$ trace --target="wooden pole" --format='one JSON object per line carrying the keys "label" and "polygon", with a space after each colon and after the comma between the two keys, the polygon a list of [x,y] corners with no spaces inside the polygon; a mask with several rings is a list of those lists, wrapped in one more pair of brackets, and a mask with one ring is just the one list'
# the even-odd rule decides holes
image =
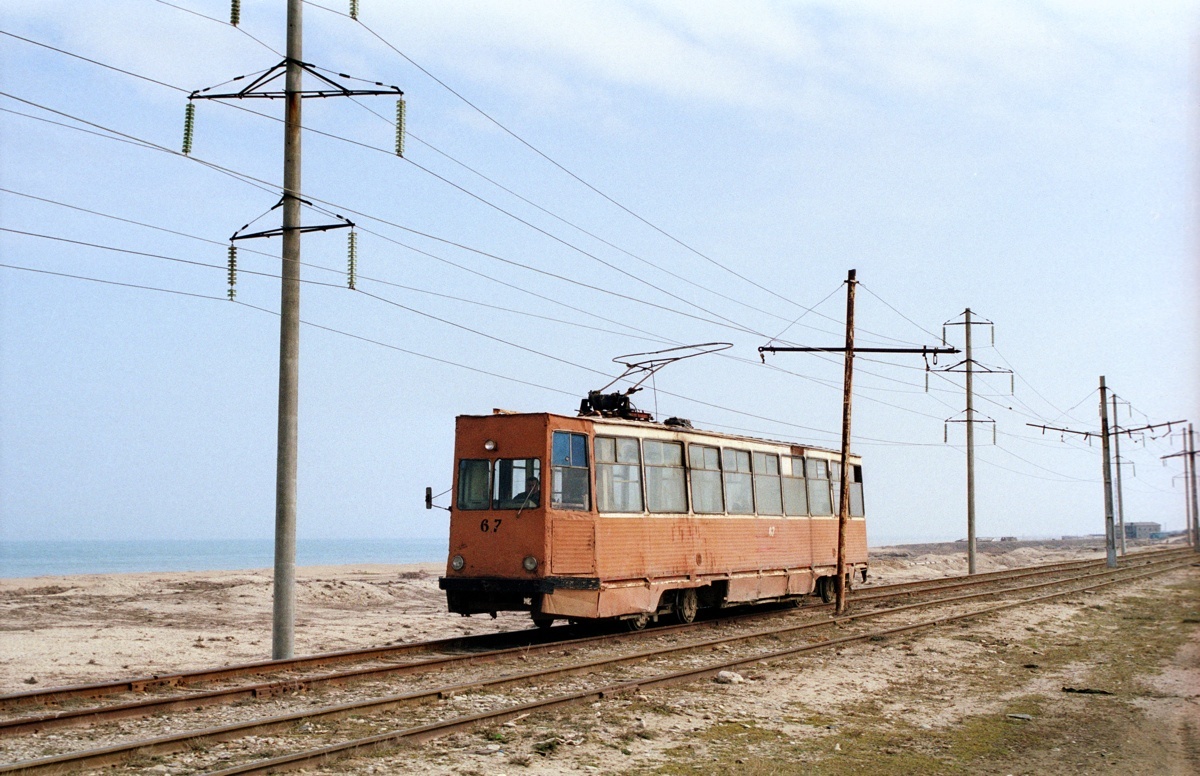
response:
{"label": "wooden pole", "polygon": [[841,469],[835,589],[836,593],[835,614],[843,614],[846,609],[846,574],[845,567],[846,541],[849,519],[850,470],[849,466],[854,345],[854,319],[856,270],[850,269],[847,278],[847,303],[844,370],[844,389],[840,465]]}

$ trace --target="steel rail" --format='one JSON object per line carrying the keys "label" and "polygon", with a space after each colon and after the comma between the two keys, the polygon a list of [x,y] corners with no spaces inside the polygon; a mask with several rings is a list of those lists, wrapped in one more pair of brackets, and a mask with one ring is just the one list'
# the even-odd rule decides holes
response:
{"label": "steel rail", "polygon": [[[576,674],[598,668],[645,660],[675,653],[707,649],[740,641],[799,632],[831,624],[873,619],[901,612],[1015,592],[1022,592],[1078,582],[1081,578],[1046,581],[1024,587],[979,592],[870,612],[852,614],[834,619],[723,637],[702,642],[656,649],[557,668],[543,669],[401,695],[363,701],[169,736],[78,753],[39,759],[0,767],[0,773],[37,773],[51,770],[118,763],[134,755],[157,754],[179,751],[201,743],[223,741],[280,729],[304,720],[333,719],[355,713],[378,713],[398,706],[471,690]],[[1132,575],[1129,568],[1109,570],[1088,577],[1120,577],[1092,586],[1057,592],[1048,597],[1059,597],[1192,565],[1189,560],[1162,559],[1155,564],[1159,569]],[[769,652],[767,656],[735,660],[738,665],[754,663],[777,654]],[[951,621],[993,611],[986,609],[966,615],[941,618],[937,621]],[[809,646],[785,649],[781,655],[816,647]],[[841,644],[846,639],[833,639],[816,645]],[[487,718],[485,714],[471,716],[472,720]],[[888,634],[891,630],[862,636]],[[713,670],[722,670],[726,663]],[[519,713],[523,706],[512,713]]]}
{"label": "steel rail", "polygon": [[[41,705],[134,692],[145,692],[250,676],[259,676],[293,670],[400,656],[413,653],[487,648],[488,643],[522,637],[530,640],[513,647],[518,648],[542,644],[565,643],[554,634],[540,629],[519,630],[332,652],[281,660],[268,660],[228,666],[138,677],[107,682],[65,686],[0,695],[0,711],[20,705]],[[957,578],[983,581],[1010,577],[1023,571],[1068,569],[1102,564],[1103,559],[1087,559],[1002,570],[969,576],[963,575],[875,586],[864,586],[859,590],[876,592],[916,587],[926,587]],[[1176,553],[1178,549],[1146,551],[1127,558]],[[723,618],[725,622],[762,615],[762,611]],[[667,629],[659,626],[653,632],[662,633]],[[810,608],[823,608],[826,604],[815,604]]]}
{"label": "steel rail", "polygon": [[[636,635],[654,637],[676,631],[735,622],[734,617],[719,621],[668,626],[635,634],[609,634],[507,648],[474,654],[449,656],[292,679],[93,707],[52,712],[0,721],[0,736],[46,731],[61,728],[148,716],[153,714],[249,699],[263,699],[322,686],[349,683],[371,678],[400,676],[497,661],[515,655],[526,656],[556,649],[583,647]],[[915,591],[905,590],[890,592],[881,587],[855,597],[856,601],[884,600],[901,596],[931,593],[1064,572],[1058,568],[1026,567],[997,573],[1005,576],[981,580],[979,576],[943,578],[942,584]],[[740,616],[746,618],[773,619],[783,613],[776,609],[771,612],[756,612]],[[1092,566],[1103,567],[1103,558],[1073,570],[1083,570]],[[834,620],[821,620],[812,627],[831,624]],[[829,605],[816,605],[804,608],[819,609]],[[885,611],[902,611],[904,607],[894,607]],[[1003,589],[983,594],[1001,594]]]}
{"label": "steel rail", "polygon": [[[903,634],[991,614],[1013,608],[1041,603],[1122,582],[1140,579],[1193,564],[1189,562],[1164,563],[1162,568],[1101,582],[1082,588],[1053,593],[1013,602],[1008,602],[961,614],[947,616],[882,630],[830,639],[708,665],[559,696],[500,709],[386,733],[210,772],[206,776],[239,776],[243,774],[272,773],[343,758],[349,755],[391,749],[404,740],[420,742],[474,727],[482,723],[498,723],[520,715],[589,702],[646,689],[690,682],[715,676],[721,671],[739,669],[796,655],[866,641],[870,639]],[[1036,584],[1031,589],[1055,583]],[[1109,572],[1114,577],[1123,570]]]}

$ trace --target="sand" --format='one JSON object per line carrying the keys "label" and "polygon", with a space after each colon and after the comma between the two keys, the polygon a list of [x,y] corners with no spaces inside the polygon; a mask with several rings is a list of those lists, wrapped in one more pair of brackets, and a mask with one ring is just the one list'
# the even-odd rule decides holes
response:
{"label": "sand", "polygon": [[[0,580],[0,695],[41,686],[61,686],[268,659],[271,653],[271,569],[240,571],[143,573],[55,576]],[[401,565],[359,564],[298,568],[295,654],[302,655],[376,645],[529,627],[528,614],[502,613],[495,621],[486,615],[467,618],[449,614],[436,578],[445,571],[441,563]],[[966,573],[963,544],[950,543],[872,549],[872,583],[889,583]],[[1056,542],[1041,544],[1019,542],[980,547],[979,572],[1058,560],[1103,556],[1103,548],[1094,542]]]}

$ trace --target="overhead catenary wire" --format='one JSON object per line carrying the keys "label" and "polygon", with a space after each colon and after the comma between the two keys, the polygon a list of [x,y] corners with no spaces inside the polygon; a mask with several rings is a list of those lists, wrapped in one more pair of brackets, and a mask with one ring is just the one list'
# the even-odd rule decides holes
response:
{"label": "overhead catenary wire", "polygon": [[[337,139],[352,143],[358,145],[375,150],[387,153],[386,149],[377,148],[377,147],[351,140],[350,139],[328,133],[323,132],[319,130],[310,130],[318,134],[324,135],[337,138]],[[267,114],[260,113],[256,111],[245,108],[243,106],[230,104],[230,107],[248,112],[254,115],[273,120],[278,121],[282,121],[276,117],[267,115]],[[140,76],[137,74],[117,68],[115,68],[106,65],[95,60],[84,58],[93,63],[101,65],[125,74],[133,75],[136,77],[146,78],[144,76]],[[147,79],[145,80],[149,80],[155,83],[161,84],[180,91],[185,91],[181,88],[173,85],[167,84],[164,82],[158,81],[154,79]],[[473,193],[465,190],[458,186],[452,182],[447,181],[447,183],[456,187],[463,191],[471,196],[475,197],[480,200],[486,202],[486,200],[484,200]],[[743,329],[752,333],[758,334],[764,336],[761,332],[751,330],[747,327],[742,326]],[[222,20],[215,19],[214,17],[204,17],[220,23],[225,24]],[[372,110],[371,112],[375,115],[379,116],[382,119],[386,121],[390,121],[389,120]],[[693,304],[686,300],[681,298],[677,296],[674,297],[681,301],[682,301],[686,304]],[[734,327],[741,325],[733,323],[730,319],[724,317],[724,320],[729,321]],[[49,47],[57,51],[62,51],[63,53],[70,54],[70,52],[65,52],[65,50],[58,49],[53,47]],[[732,301],[738,301],[724,295],[718,294],[718,295],[731,300]],[[831,320],[835,320],[828,316],[824,316],[823,314],[817,313],[820,315]],[[697,305],[692,305],[697,307],[697,309],[707,309],[701,307]],[[434,173],[430,173],[443,180],[445,179],[438,176]],[[812,310],[812,308],[805,308],[807,312]],[[661,290],[654,286],[650,286],[656,290]],[[895,340],[896,338],[887,337],[887,339]],[[782,317],[776,315],[775,317],[782,319]],[[371,110],[365,106],[362,106],[368,110]],[[820,329],[815,329],[818,331],[825,331]],[[36,41],[29,41],[36,44]],[[651,263],[649,263],[653,266],[658,266]],[[504,213],[503,209],[499,209]],[[634,258],[638,258],[641,260],[639,256]],[[448,158],[453,158],[451,157],[447,155]],[[421,167],[422,170],[426,168]],[[560,238],[555,237],[556,240]],[[622,271],[619,268],[618,271]],[[703,286],[697,286],[703,288]],[[221,103],[224,104],[229,104],[227,103]],[[202,16],[202,14],[197,14]],[[22,40],[27,40],[26,38]],[[491,204],[490,202],[486,204]],[[900,341],[899,339],[895,341]],[[555,236],[549,235],[553,237]],[[417,166],[420,167],[420,165]],[[569,244],[570,243],[564,243]],[[176,6],[171,6],[174,7]],[[40,45],[42,44],[37,44]],[[43,107],[45,106],[40,106]],[[65,115],[67,114],[62,114]],[[533,227],[536,228],[538,227]],[[576,246],[571,246],[574,247]],[[589,255],[591,254],[586,254]],[[632,255],[634,254],[629,254]],[[772,313],[767,313],[770,314]],[[718,316],[721,317],[723,316]],[[543,231],[544,234],[544,230]]]}
{"label": "overhead catenary wire", "polygon": [[[680,394],[668,391],[661,391],[666,395],[685,401],[760,420],[770,423],[782,425],[828,436],[836,436],[833,431],[781,420],[711,402],[700,400]],[[998,468],[1019,474],[1045,480],[1065,482],[1095,482],[1086,478],[1079,478],[1057,472],[1013,453],[1000,447],[1006,453],[1025,463],[1055,476],[1054,478],[1049,478],[1018,471],[990,461],[985,462]],[[41,271],[45,274],[56,275],[126,287],[180,294],[190,296],[212,300],[225,301],[220,297],[210,296],[145,286],[140,285],[47,271]],[[129,251],[71,240],[63,240],[66,242],[83,244],[89,247],[95,247],[154,258],[159,258],[204,266],[213,269],[222,269],[222,265],[181,260],[176,257],[166,257],[156,254],[151,254],[147,252]],[[865,437],[861,441],[868,443],[895,445],[924,446],[937,446],[893,440],[876,439]],[[426,358],[462,366],[463,365],[443,359],[439,359],[402,348],[391,346],[385,343],[375,342],[400,351]],[[505,344],[514,346],[542,356],[548,355],[515,344],[499,338],[490,337]],[[310,325],[350,336],[357,339],[372,340],[319,325],[320,324],[305,324]],[[313,281],[303,281],[307,284],[335,288],[341,288],[340,284],[324,283]],[[506,376],[468,367],[475,371],[493,375],[505,379],[515,379]],[[270,273],[249,273],[261,276],[272,277],[279,277]],[[575,395],[571,392],[560,389],[550,389],[564,394]],[[572,364],[582,369],[602,374],[585,366]],[[517,380],[519,382],[546,387],[546,386],[527,381]],[[24,269],[36,272],[40,271],[32,268],[12,267],[18,269]],[[19,230],[6,230],[21,233]],[[384,301],[388,300],[377,297]]]}
{"label": "overhead catenary wire", "polygon": [[[366,218],[479,255],[605,294],[704,322],[721,325],[716,322],[639,298],[573,279],[563,275],[534,267],[450,240],[433,235],[349,208],[342,208],[347,212]],[[194,161],[266,191],[278,191],[269,182],[205,161],[194,156],[185,156],[174,150],[65,113],[0,91],[0,96],[5,96],[99,128],[137,145]],[[385,239],[389,237],[360,226],[362,232],[375,234]]]}
{"label": "overhead catenary wire", "polygon": [[[423,140],[417,139],[436,152],[550,216],[637,260],[662,271],[675,278],[732,302],[785,320],[779,316],[706,287],[632,253],[567,220],[496,182]],[[698,309],[708,309],[669,292],[615,266],[523,219],[410,159],[402,157],[417,168],[487,205],[550,237],[596,260],[638,282]],[[105,63],[27,38],[9,33],[3,33],[26,42],[46,48],[68,56],[74,57],[107,69],[184,93],[191,93],[187,89]],[[184,11],[216,23],[236,29],[244,34],[249,35],[244,29],[222,20],[164,0],[156,0],[162,4]],[[309,127],[304,127],[305,131],[339,140],[392,155],[389,150]],[[282,120],[235,104],[220,103],[264,118]],[[361,106],[383,120],[394,125],[392,121],[365,106]],[[251,35],[254,40],[278,54],[275,50]],[[717,315],[728,322],[733,323],[731,319]],[[340,77],[354,78],[337,72]],[[375,83],[366,79],[353,79],[366,82]],[[318,68],[331,73],[335,71]],[[232,83],[233,79],[223,83]]]}
{"label": "overhead catenary wire", "polygon": [[[1018,403],[1020,403],[1028,409],[1032,411],[1033,408],[1023,402],[1018,401]],[[571,395],[575,395],[575,392],[571,392],[566,391],[562,392]],[[121,140],[120,138],[110,137],[107,139],[114,139]],[[126,140],[122,140],[122,142],[133,142]],[[103,137],[107,137],[109,136],[103,135],[97,135]],[[217,299],[221,299],[221,297],[213,297]],[[75,129],[79,130],[79,128],[73,127],[73,129]],[[937,397],[931,397],[937,400],[938,400]],[[801,318],[802,316],[808,313],[805,313],[801,315]],[[402,286],[397,286],[403,288],[405,288]],[[888,304],[885,301],[884,304]],[[62,126],[67,126],[65,125],[59,125]],[[167,3],[165,3],[169,5],[171,4]],[[387,282],[385,281],[380,281],[383,282]],[[406,289],[409,290],[413,290],[411,289]],[[901,443],[896,443],[899,444],[903,444]],[[116,72],[120,72],[119,70]],[[79,131],[83,131],[85,130],[81,130]],[[888,305],[889,307],[892,305]],[[882,390],[884,389],[880,389],[878,390]],[[1013,408],[1008,408],[1011,409]]]}
{"label": "overhead catenary wire", "polygon": [[[178,89],[180,87],[174,87],[171,85],[164,82],[158,81],[156,79],[152,79],[141,76],[139,74],[133,73],[130,71],[126,71],[120,68],[116,68],[111,66],[108,66],[95,60],[92,60],[88,58],[84,57],[78,57],[94,64],[95,64],[106,67],[115,71],[126,75],[130,75],[136,77],[143,78],[148,81],[152,82],[172,88]],[[905,316],[898,310],[892,305],[885,300],[884,300],[877,294],[873,291],[869,289],[868,289],[872,294],[873,295],[880,299],[880,301],[890,308],[891,309],[892,309],[903,317],[911,323],[915,323],[913,324],[916,325],[915,322],[911,321],[912,320]],[[140,140],[141,139],[136,139],[129,142],[133,142],[136,144],[144,144],[144,141]],[[62,53],[65,53],[70,55],[70,52],[65,52],[64,50],[58,49],[54,47],[47,47],[53,49]],[[245,176],[240,176],[241,175],[236,173],[235,172],[235,176],[239,176],[241,177],[239,178],[245,180]],[[1002,405],[997,402],[992,402],[998,405],[1003,407],[1005,405]],[[263,115],[261,114],[256,113],[258,112],[251,111],[249,111],[256,114],[257,115]],[[105,131],[112,131],[107,128],[105,128]],[[106,135],[99,135],[103,137],[109,137]],[[34,41],[29,41],[36,44],[38,42]],[[928,334],[928,330],[922,329],[922,330],[927,332]],[[1010,407],[1006,407],[1006,409],[1013,409]],[[120,139],[118,138],[109,138],[112,139]],[[29,40],[27,39],[21,38],[24,40]],[[77,129],[79,129],[75,127],[71,128]],[[349,139],[341,138],[342,139],[348,140]],[[877,390],[884,390],[882,389],[878,389],[877,387]],[[21,115],[27,115],[25,114],[18,114]],[[64,126],[70,126],[68,125],[61,125]],[[43,107],[44,109],[44,106],[40,106],[38,107]],[[130,136],[124,136],[127,138]],[[464,246],[458,246],[461,247],[466,247]],[[905,382],[903,381],[897,381],[900,382]],[[17,37],[21,37],[19,36],[14,36]],[[272,117],[267,117],[270,118],[274,118]],[[352,142],[356,142],[354,141],[349,141]],[[37,45],[41,45],[43,44],[39,44]],[[919,325],[917,325],[920,329]],[[1001,357],[1003,357],[1001,353]],[[782,371],[786,371],[788,370],[784,370]],[[906,408],[902,408],[900,409],[904,409]],[[930,416],[928,417],[932,417],[934,416]],[[153,147],[153,145],[150,146]],[[75,118],[77,117],[72,117]],[[366,146],[369,147],[371,146]],[[819,382],[821,381],[816,381]],[[1070,411],[1069,409],[1068,412]]]}

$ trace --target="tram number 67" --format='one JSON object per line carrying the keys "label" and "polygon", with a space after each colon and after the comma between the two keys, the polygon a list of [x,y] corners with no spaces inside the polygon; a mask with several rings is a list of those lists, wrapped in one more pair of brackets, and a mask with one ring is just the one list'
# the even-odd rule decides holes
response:
{"label": "tram number 67", "polygon": [[498,532],[502,521],[499,517],[493,520],[483,519],[480,524],[480,530],[485,533],[492,532]]}

